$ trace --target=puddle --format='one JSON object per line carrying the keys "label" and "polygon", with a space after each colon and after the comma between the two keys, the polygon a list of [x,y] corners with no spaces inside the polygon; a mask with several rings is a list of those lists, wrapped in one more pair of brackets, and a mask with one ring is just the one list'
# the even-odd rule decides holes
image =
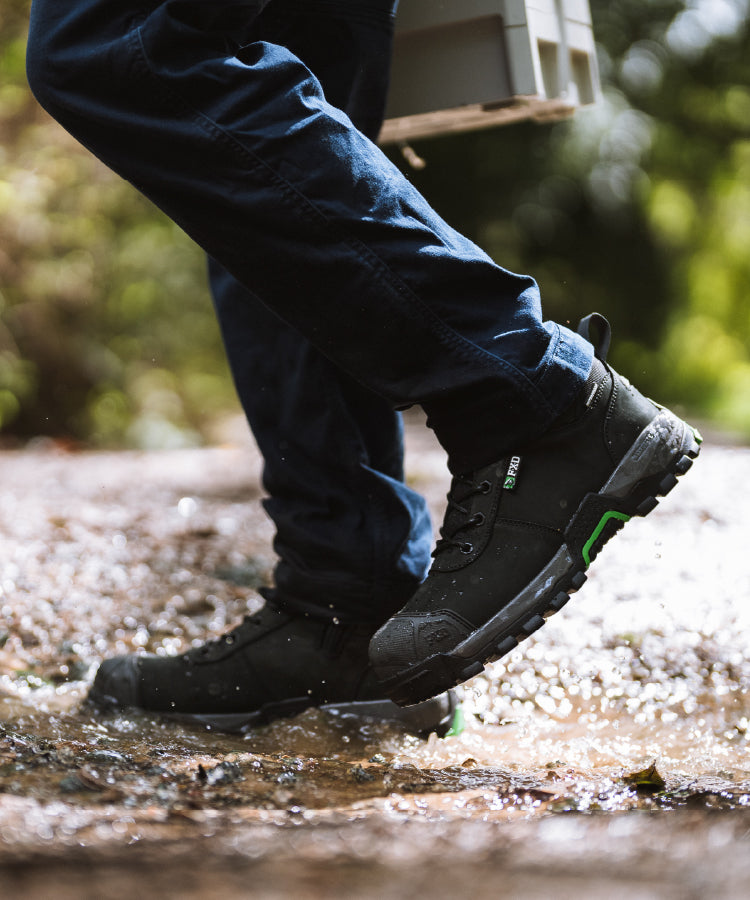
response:
{"label": "puddle", "polygon": [[595,690],[590,697],[563,694],[549,664],[534,685],[534,699],[504,698],[502,686],[512,682],[516,666],[529,673],[534,652],[477,679],[464,693],[465,730],[458,736],[424,739],[409,735],[392,724],[311,710],[240,735],[227,735],[161,718],[135,714],[97,715],[84,704],[86,685],[81,683],[55,688],[23,686],[16,696],[0,699],[0,783],[5,794],[86,807],[117,804],[129,809],[165,811],[247,809],[282,812],[294,816],[325,810],[361,815],[366,808],[424,817],[494,818],[568,811],[586,812],[684,808],[732,809],[750,806],[750,702],[745,688],[690,698],[690,714],[679,715],[667,699],[633,702],[631,697],[607,697],[607,690]]}
{"label": "puddle", "polygon": [[[747,522],[738,485],[750,480],[749,451],[708,448],[682,487],[648,519],[634,524],[603,552],[587,585],[539,634],[462,690],[466,728],[458,737],[419,739],[385,723],[310,711],[242,735],[225,735],[143,714],[97,715],[83,703],[95,666],[103,656],[132,651],[177,652],[209,635],[219,634],[258,602],[256,588],[268,577],[270,528],[252,501],[252,457],[247,482],[237,478],[239,450],[113,455],[6,454],[0,499],[0,532],[4,550],[0,589],[0,855],[169,842],[221,834],[225,852],[255,853],[236,828],[352,826],[346,854],[367,853],[367,833],[379,848],[411,822],[439,829],[538,822],[539,830],[576,812],[589,817],[638,813],[741,811],[750,806],[750,584],[746,559]],[[412,463],[436,510],[443,494],[429,453]],[[304,852],[311,859],[324,851],[306,831]],[[323,829],[326,853],[334,853],[338,838]],[[260,836],[257,853],[266,854],[273,845]],[[408,852],[418,857],[419,837]]]}

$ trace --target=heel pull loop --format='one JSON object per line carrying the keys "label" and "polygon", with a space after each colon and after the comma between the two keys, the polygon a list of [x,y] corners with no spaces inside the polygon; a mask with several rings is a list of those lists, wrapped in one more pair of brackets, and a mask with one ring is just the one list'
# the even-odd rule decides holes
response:
{"label": "heel pull loop", "polygon": [[[595,355],[600,361],[605,362],[609,350],[611,339],[611,327],[607,319],[601,314],[595,312],[581,319],[578,325],[577,333],[594,346]],[[594,333],[598,332],[598,339],[593,339],[591,333],[593,328]]]}

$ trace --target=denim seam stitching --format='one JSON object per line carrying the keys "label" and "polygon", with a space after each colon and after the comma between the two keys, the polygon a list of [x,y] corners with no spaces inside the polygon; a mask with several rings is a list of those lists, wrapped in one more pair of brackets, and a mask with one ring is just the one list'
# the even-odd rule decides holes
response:
{"label": "denim seam stitching", "polygon": [[549,376],[553,361],[559,357],[560,350],[565,348],[566,344],[570,343],[562,328],[556,324],[555,326],[557,334],[555,339],[551,341],[550,346],[544,360],[541,370],[537,380],[537,385],[542,392],[544,392],[544,385]]}
{"label": "denim seam stitching", "polygon": [[[539,391],[544,395],[543,385],[549,374],[553,360],[556,358],[562,339],[562,329],[556,325],[556,332],[555,336],[551,338],[550,343],[541,364],[539,373],[534,383]],[[550,406],[550,412],[553,412]]]}

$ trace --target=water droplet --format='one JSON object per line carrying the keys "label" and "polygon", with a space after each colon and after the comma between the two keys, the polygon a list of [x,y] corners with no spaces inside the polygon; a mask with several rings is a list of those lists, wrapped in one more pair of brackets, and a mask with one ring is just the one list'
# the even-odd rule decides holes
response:
{"label": "water droplet", "polygon": [[194,515],[198,509],[198,505],[194,498],[190,497],[182,497],[177,505],[178,512],[183,518],[188,518]]}

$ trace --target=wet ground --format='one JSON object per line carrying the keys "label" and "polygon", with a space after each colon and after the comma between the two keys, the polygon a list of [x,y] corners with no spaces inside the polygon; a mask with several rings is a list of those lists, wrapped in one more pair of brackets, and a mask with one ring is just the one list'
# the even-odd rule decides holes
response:
{"label": "wet ground", "polygon": [[[598,557],[586,586],[563,611],[511,656],[465,686],[465,730],[458,736],[420,740],[389,725],[311,712],[237,737],[144,716],[94,714],[82,702],[97,662],[104,656],[141,649],[169,654],[227,628],[255,605],[272,563],[269,526],[259,508],[258,454],[242,440],[218,448],[164,453],[72,454],[50,445],[0,454],[0,892],[27,897],[120,897],[130,890],[170,896],[359,897],[464,896],[635,898],[747,897],[750,892],[750,578],[746,486],[750,481],[750,450],[708,442],[695,468],[648,519],[631,523]],[[409,429],[409,478],[430,500],[437,520],[447,485],[440,452],[416,425]]]}

